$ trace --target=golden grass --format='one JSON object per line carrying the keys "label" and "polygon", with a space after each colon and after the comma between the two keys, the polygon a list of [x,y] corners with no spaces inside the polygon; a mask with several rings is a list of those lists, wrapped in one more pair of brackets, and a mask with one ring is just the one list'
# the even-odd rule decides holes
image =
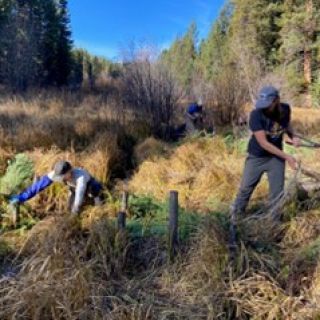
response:
{"label": "golden grass", "polygon": [[[157,156],[147,159],[139,168],[137,172],[133,177],[129,185],[132,191],[139,194],[151,195],[162,201],[166,199],[168,191],[173,189],[178,191],[181,205],[188,208],[207,210],[213,204],[218,204],[221,202],[230,203],[235,196],[239,185],[245,157],[237,148],[229,148],[222,138],[216,137],[214,138],[204,138],[188,141],[180,146],[167,156],[163,157]],[[265,192],[265,185],[261,185],[256,192],[256,196]]]}
{"label": "golden grass", "polygon": [[302,246],[307,244],[311,241],[315,239],[320,236],[320,214],[319,210],[312,210],[314,211],[305,212],[298,216],[289,223],[286,233],[282,241],[283,248],[290,249],[294,249]]}
{"label": "golden grass", "polygon": [[292,116],[293,126],[296,130],[299,133],[311,136],[318,136],[319,134],[320,115],[320,111],[318,109],[302,108],[293,108]]}
{"label": "golden grass", "polygon": [[236,307],[235,313],[237,318],[244,319],[247,315],[251,319],[263,319],[267,320],[286,319],[313,319],[309,317],[299,316],[299,311],[303,306],[303,297],[296,298],[287,295],[285,292],[273,278],[266,274],[255,274],[232,282],[230,293],[232,297],[231,300],[235,303]]}
{"label": "golden grass", "polygon": [[[36,175],[39,177],[51,171],[55,163],[60,160],[65,160],[70,161],[73,166],[85,168],[87,170],[98,180],[105,185],[109,183],[112,172],[117,165],[120,158],[120,152],[115,141],[112,139],[107,139],[101,143],[97,143],[90,149],[86,151],[76,153],[75,151],[64,151],[54,148],[48,150],[36,149],[26,153],[34,161]],[[66,209],[65,205],[67,194],[67,189],[63,184],[55,183],[47,190],[38,195],[30,202],[35,209],[43,213],[54,210],[58,212],[62,212]]]}
{"label": "golden grass", "polygon": [[164,142],[158,140],[153,137],[149,137],[141,143],[136,146],[134,152],[134,158],[137,165],[141,165],[145,160],[149,160],[156,159],[159,157],[164,157],[168,154],[170,150],[170,146]]}
{"label": "golden grass", "polygon": [[103,136],[105,139],[109,139],[111,134],[113,139],[117,139],[118,134],[130,134],[135,135],[138,130],[142,135],[143,131],[129,110],[123,107],[116,97],[109,97],[103,94],[97,95],[91,94],[60,92],[49,92],[43,91],[32,94],[32,93],[27,94],[23,97],[19,96],[0,97],[0,146],[7,149],[11,149],[21,151],[31,150],[34,148],[50,148],[55,145],[61,149],[69,149],[73,147],[77,150],[83,150],[93,144]]}
{"label": "golden grass", "polygon": [[[262,241],[259,246],[262,252],[250,249],[251,257],[247,254],[244,260],[247,266],[241,274],[230,283],[230,288],[227,295],[235,309],[234,317],[238,319],[264,319],[268,320],[287,319],[307,320],[318,319],[320,314],[319,301],[319,275],[318,271],[319,257],[319,248],[316,244],[319,238],[319,231],[318,224],[319,210],[301,213],[281,228],[283,234],[281,242],[264,236],[262,229],[269,229],[267,221],[260,220],[261,226],[249,226],[257,229],[256,240],[257,245]],[[267,265],[254,263],[254,260],[263,260],[264,250],[271,246],[279,252],[274,256],[269,254]]]}
{"label": "golden grass", "polygon": [[[320,110],[315,108],[292,107],[292,111],[292,115],[291,115],[293,127],[301,134],[304,134],[310,136],[315,136],[319,135],[320,114]],[[246,114],[249,115],[252,109],[252,105],[248,104],[245,108]]]}
{"label": "golden grass", "polygon": [[102,306],[98,302],[101,295],[112,289],[108,283],[112,277],[121,271],[122,266],[121,261],[125,254],[125,243],[119,242],[115,246],[115,230],[105,218],[101,218],[84,228],[77,219],[69,219],[55,218],[41,223],[37,229],[31,232],[20,252],[20,256],[24,258],[19,272],[15,278],[4,278],[0,283],[0,319],[12,319],[13,314],[19,319],[73,319],[77,318],[90,319],[96,319],[98,314],[102,314]]}
{"label": "golden grass", "polygon": [[183,305],[187,305],[194,306],[194,312],[202,313],[204,309],[208,318],[214,318],[219,314],[223,314],[225,305],[225,292],[228,285],[228,266],[229,254],[227,245],[227,241],[223,232],[214,221],[207,219],[197,234],[185,260],[178,268],[175,277],[165,274],[163,277],[165,285],[173,297]]}
{"label": "golden grass", "polygon": [[[119,233],[108,218],[117,214],[117,205],[110,201],[101,208],[86,208],[80,219],[71,218],[65,212],[66,191],[63,186],[56,184],[33,200],[30,205],[42,221],[21,236],[14,231],[1,235],[2,248],[9,246],[14,266],[20,268],[15,277],[0,277],[0,319],[60,320],[64,319],[113,320],[174,319],[302,320],[315,319],[320,316],[320,271],[318,246],[320,214],[318,208],[308,212],[289,212],[296,215],[283,225],[277,225],[262,216],[255,219],[246,219],[239,227],[239,251],[234,264],[229,264],[228,233],[228,216],[223,223],[217,218],[208,217],[204,219],[195,235],[182,250],[174,265],[165,265],[166,249],[162,239],[131,239],[128,234]],[[144,126],[137,128],[131,123],[128,132],[122,126],[129,118],[125,120],[101,97],[92,95],[82,96],[65,93],[61,95],[42,93],[37,97],[3,99],[0,105],[1,142],[0,171],[4,170],[7,161],[16,150],[25,150],[35,163],[37,176],[47,173],[58,159],[66,159],[76,166],[84,167],[107,186],[112,173],[122,165],[123,155],[118,146],[119,135],[124,136],[129,132],[147,132]],[[130,190],[136,194],[150,195],[161,201],[165,200],[170,189],[178,190],[181,206],[204,213],[227,208],[234,198],[239,186],[245,155],[238,145],[231,145],[219,136],[185,140],[177,148],[150,137],[135,148],[135,162],[140,165],[129,183]],[[312,135],[317,134],[320,112],[315,110],[294,109],[293,118],[301,132]],[[305,164],[319,170],[319,151],[298,152]],[[266,195],[267,188],[264,182],[255,193],[254,200]],[[4,253],[0,254],[0,264]]]}

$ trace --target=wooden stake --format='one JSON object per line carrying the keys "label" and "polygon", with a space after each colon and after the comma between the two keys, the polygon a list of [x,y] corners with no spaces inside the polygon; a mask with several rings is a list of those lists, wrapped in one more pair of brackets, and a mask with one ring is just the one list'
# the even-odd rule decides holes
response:
{"label": "wooden stake", "polygon": [[126,226],[126,215],[128,207],[128,192],[126,191],[124,191],[122,195],[121,211],[118,214],[118,230],[121,231],[125,230]]}
{"label": "wooden stake", "polygon": [[169,215],[168,236],[168,245],[169,261],[172,262],[177,254],[179,238],[178,240],[178,213],[179,215],[178,192],[176,191],[170,191],[169,198]]}

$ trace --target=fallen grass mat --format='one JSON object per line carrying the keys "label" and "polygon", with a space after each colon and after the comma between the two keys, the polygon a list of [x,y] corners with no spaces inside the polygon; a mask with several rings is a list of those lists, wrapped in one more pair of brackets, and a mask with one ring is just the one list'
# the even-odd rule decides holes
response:
{"label": "fallen grass mat", "polygon": [[[182,297],[176,296],[171,296],[170,289],[164,285],[166,264],[158,264],[162,248],[158,246],[157,242],[150,242],[149,237],[140,247],[135,247],[135,243],[130,241],[125,234],[119,235],[110,220],[103,217],[77,219],[55,218],[51,217],[40,222],[29,232],[17,255],[16,261],[20,262],[18,273],[11,277],[5,277],[0,280],[0,318],[5,320],[14,318],[19,319],[124,319],[140,319],[147,316],[155,319],[198,317],[205,320],[207,313],[205,306],[196,306]],[[174,275],[175,267],[171,267]]]}
{"label": "fallen grass mat", "polygon": [[121,273],[122,259],[125,251],[122,247],[121,240],[116,238],[114,229],[107,220],[102,219],[90,225],[89,229],[82,227],[78,219],[59,219],[44,220],[31,230],[17,257],[22,260],[19,271],[15,277],[0,279],[0,319],[11,319],[15,313],[19,319],[69,319],[89,310],[92,302],[91,295],[97,295],[98,291],[94,294],[93,284],[102,281],[108,281],[111,277]]}
{"label": "fallen grass mat", "polygon": [[[253,219],[246,219],[240,229],[242,242],[236,265],[230,269],[228,243],[228,215],[224,213],[212,213],[206,216],[180,208],[180,236],[183,241],[188,240],[173,266],[166,265],[166,249],[163,240],[167,230],[168,205],[147,196],[136,196],[129,200],[127,232],[117,233],[116,220],[108,218],[105,211],[98,208],[88,209],[81,219],[49,218],[40,222],[25,234],[26,238],[18,254],[20,267],[16,275],[0,279],[0,319],[11,320],[14,314],[16,319],[54,320],[67,319],[111,320],[134,319],[237,319],[241,320],[316,319],[319,314],[319,278],[318,257],[319,247],[318,210],[306,213],[296,212],[287,222],[276,227],[267,215],[255,215]],[[301,277],[293,277],[294,273],[301,273]]]}
{"label": "fallen grass mat", "polygon": [[[282,261],[282,245],[275,246],[276,252],[259,251],[254,246],[242,245],[236,268],[230,269],[229,260],[227,221],[224,214],[214,214],[201,218],[196,229],[190,236],[186,250],[182,251],[173,265],[167,265],[165,257],[165,248],[161,240],[162,236],[148,236],[136,238],[127,233],[118,233],[114,222],[98,212],[95,207],[94,214],[84,216],[80,219],[71,219],[50,217],[40,222],[25,235],[25,240],[17,255],[20,268],[14,276],[2,278],[0,282],[0,318],[4,320],[15,319],[55,320],[66,319],[120,319],[236,319],[268,319],[272,320],[285,319],[317,319],[312,317],[318,311],[315,307],[319,294],[319,283],[318,268],[305,275],[311,278],[308,287],[300,286],[297,294],[292,294],[286,290],[285,276],[280,270]],[[307,225],[308,221],[316,219],[311,213],[303,222],[300,217],[291,222],[292,227],[286,226],[283,245],[288,242],[297,252],[301,252],[301,247],[292,243],[299,225]],[[136,199],[135,206],[145,209],[155,205],[154,200]],[[312,237],[307,243],[312,252],[318,249],[317,239],[318,234],[315,230]],[[290,265],[293,258],[291,254],[283,255],[286,259],[285,263]],[[259,241],[259,232],[255,232],[254,237]],[[256,228],[248,220],[247,227]]]}

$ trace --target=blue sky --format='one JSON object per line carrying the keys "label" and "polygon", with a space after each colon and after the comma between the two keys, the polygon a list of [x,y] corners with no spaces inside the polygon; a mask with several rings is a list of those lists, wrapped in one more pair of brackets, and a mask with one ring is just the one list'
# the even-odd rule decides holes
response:
{"label": "blue sky", "polygon": [[116,59],[119,53],[119,49],[127,43],[131,41],[145,41],[156,45],[161,49],[168,47],[174,40],[176,36],[184,33],[192,21],[196,21],[199,32],[199,38],[203,38],[207,33],[212,23],[219,13],[225,0],[135,0],[69,0],[69,5],[73,37],[76,46],[84,48],[94,54],[104,56],[111,59]]}

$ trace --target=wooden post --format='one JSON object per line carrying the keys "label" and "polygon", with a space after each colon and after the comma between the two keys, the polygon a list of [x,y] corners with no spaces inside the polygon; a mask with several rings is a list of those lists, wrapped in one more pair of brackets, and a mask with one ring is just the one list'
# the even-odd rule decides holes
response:
{"label": "wooden post", "polygon": [[10,208],[12,219],[12,223],[14,227],[15,228],[16,228],[20,221],[19,222],[20,216],[20,208],[19,204],[11,205],[10,203]]}
{"label": "wooden post", "polygon": [[176,191],[170,191],[169,198],[169,215],[168,236],[168,252],[169,260],[171,263],[174,259],[177,252],[179,239],[178,238],[178,215],[179,211],[178,206],[179,208],[178,201],[178,192]]}
{"label": "wooden post", "polygon": [[230,214],[230,220],[229,239],[229,249],[230,257],[229,261],[232,265],[235,262],[237,250],[237,236],[236,215],[236,211],[232,207]]}
{"label": "wooden post", "polygon": [[122,200],[120,213],[119,211],[118,216],[118,230],[121,231],[125,230],[126,224],[126,214],[128,206],[128,192],[126,191],[124,191],[122,195]]}

